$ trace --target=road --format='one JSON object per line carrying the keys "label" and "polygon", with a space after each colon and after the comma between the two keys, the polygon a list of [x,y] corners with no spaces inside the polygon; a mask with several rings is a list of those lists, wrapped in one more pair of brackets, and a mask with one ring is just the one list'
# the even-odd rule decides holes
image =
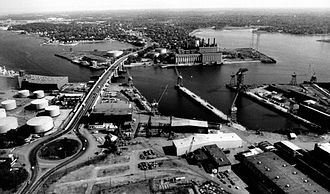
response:
{"label": "road", "polygon": [[[73,114],[71,119],[67,119],[66,123],[64,124],[64,128],[49,136],[44,139],[37,145],[32,149],[29,155],[29,160],[31,167],[31,174],[30,179],[21,193],[36,193],[41,185],[46,181],[48,177],[61,168],[76,160],[78,158],[85,153],[89,145],[87,139],[82,135],[78,129],[80,119],[85,115],[89,109],[91,109],[96,100],[98,95],[110,76],[112,76],[114,72],[119,66],[122,62],[126,60],[128,56],[135,53],[131,53],[122,57],[114,62],[99,78],[84,98],[83,102],[73,110]],[[37,160],[37,153],[40,148],[46,144],[73,130],[76,129],[75,132],[82,144],[81,149],[74,156],[63,162],[51,169],[37,180],[38,173],[39,167]]]}

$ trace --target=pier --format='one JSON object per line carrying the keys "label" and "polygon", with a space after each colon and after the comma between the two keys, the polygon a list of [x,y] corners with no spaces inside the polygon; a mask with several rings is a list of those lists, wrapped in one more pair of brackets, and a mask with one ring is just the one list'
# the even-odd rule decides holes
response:
{"label": "pier", "polygon": [[176,84],[176,89],[182,92],[201,105],[223,120],[225,121],[229,121],[229,120],[228,116],[221,111],[216,108],[200,97],[188,89],[178,84],[177,86]]}

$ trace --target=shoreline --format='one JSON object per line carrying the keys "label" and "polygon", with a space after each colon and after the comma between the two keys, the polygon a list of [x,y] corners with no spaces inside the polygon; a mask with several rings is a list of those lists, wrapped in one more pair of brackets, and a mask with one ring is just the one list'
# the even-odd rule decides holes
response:
{"label": "shoreline", "polygon": [[[319,33],[311,34],[294,34],[283,32],[270,32],[263,30],[257,30],[261,27],[268,27],[266,26],[256,26],[244,27],[228,26],[224,26],[226,27],[218,28],[218,29],[213,27],[201,28],[196,29],[189,33],[189,36],[195,36],[199,34],[196,34],[202,32],[206,30],[221,31],[232,31],[245,30],[249,30],[253,31],[250,33],[255,33],[274,34],[283,34],[288,35],[302,37],[300,36],[314,37],[328,36],[330,36],[330,33],[324,34],[317,34]],[[315,40],[320,42],[324,42],[326,41],[319,40]],[[330,43],[330,39],[326,39],[329,41]]]}

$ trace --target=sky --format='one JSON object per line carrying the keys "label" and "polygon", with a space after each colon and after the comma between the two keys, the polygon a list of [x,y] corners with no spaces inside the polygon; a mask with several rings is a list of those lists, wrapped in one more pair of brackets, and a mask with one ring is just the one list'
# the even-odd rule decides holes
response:
{"label": "sky", "polygon": [[0,0],[0,14],[30,13],[52,12],[71,11],[117,10],[134,9],[163,9],[172,8],[176,9],[189,8],[330,8],[330,0]]}

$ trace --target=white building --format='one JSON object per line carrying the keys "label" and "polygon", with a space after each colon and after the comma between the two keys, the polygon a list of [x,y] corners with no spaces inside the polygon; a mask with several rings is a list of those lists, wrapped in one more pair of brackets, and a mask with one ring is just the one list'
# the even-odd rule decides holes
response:
{"label": "white building", "polygon": [[[189,137],[181,139],[173,140],[173,146],[175,147],[176,153],[177,156],[185,154],[189,151],[190,147],[191,145],[191,149],[190,151],[193,151],[207,145],[215,144],[220,148],[226,149],[231,148],[235,148],[242,147],[243,140],[236,134],[234,133],[219,133],[217,134],[195,134]],[[194,136],[194,139],[192,145],[192,147],[191,143]]]}

